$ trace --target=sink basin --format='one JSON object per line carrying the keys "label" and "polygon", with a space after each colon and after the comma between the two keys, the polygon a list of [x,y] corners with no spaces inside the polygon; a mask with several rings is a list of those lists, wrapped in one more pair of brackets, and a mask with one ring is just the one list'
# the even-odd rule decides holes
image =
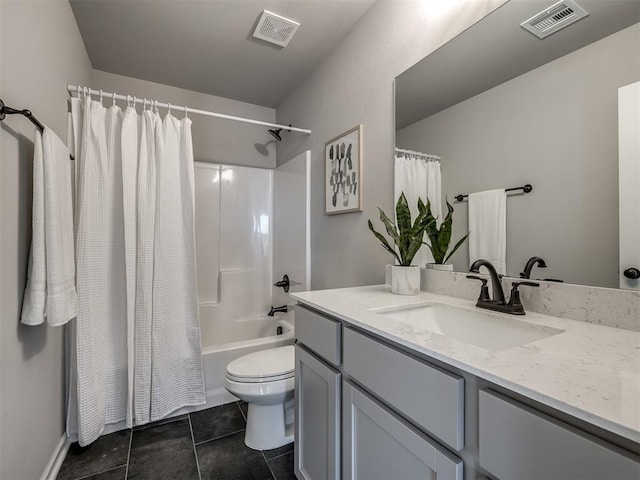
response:
{"label": "sink basin", "polygon": [[435,302],[429,302],[399,307],[389,307],[372,309],[376,314],[425,329],[438,334],[456,339],[492,351],[504,350],[523,345],[564,332],[562,330],[521,321],[514,318],[482,311],[457,307]]}

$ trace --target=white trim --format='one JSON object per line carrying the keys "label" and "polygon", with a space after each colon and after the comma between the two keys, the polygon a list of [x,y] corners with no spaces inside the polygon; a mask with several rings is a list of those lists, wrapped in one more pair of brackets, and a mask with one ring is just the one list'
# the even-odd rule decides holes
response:
{"label": "white trim", "polygon": [[55,480],[60,470],[62,464],[66,456],[71,443],[68,439],[64,432],[41,476],[40,480]]}

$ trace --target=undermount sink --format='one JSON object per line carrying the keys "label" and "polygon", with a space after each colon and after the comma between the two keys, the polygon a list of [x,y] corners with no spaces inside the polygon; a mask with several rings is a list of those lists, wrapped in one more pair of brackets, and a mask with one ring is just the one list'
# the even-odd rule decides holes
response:
{"label": "undermount sink", "polygon": [[396,307],[388,307],[372,309],[376,314],[425,329],[431,332],[456,339],[492,351],[504,350],[527,344],[539,340],[564,332],[558,329],[521,321],[511,317],[469,309],[452,306],[436,302],[425,302],[425,303]]}

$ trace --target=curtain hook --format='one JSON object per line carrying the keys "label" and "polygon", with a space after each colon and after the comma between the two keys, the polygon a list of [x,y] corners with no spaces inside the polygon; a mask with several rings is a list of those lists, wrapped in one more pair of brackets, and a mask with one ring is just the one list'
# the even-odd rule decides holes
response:
{"label": "curtain hook", "polygon": [[137,102],[137,97],[135,96],[133,96],[133,105],[132,105],[134,108],[135,110],[135,106]]}
{"label": "curtain hook", "polygon": [[112,94],[112,106],[115,106],[116,104],[116,94],[114,91]]}
{"label": "curtain hook", "polygon": [[158,113],[158,101],[156,100],[154,100],[154,109],[155,113]]}
{"label": "curtain hook", "polygon": [[168,103],[168,115],[171,115],[171,111],[172,107],[171,103]]}
{"label": "curtain hook", "polygon": [[100,104],[101,103],[103,102],[103,92],[101,88],[99,91]]}
{"label": "curtain hook", "polygon": [[185,104],[184,108],[185,118],[188,118],[188,108]]}

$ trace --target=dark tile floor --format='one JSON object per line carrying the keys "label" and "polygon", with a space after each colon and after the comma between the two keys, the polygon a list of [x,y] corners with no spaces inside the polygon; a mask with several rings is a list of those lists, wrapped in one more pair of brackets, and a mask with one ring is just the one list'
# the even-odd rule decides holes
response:
{"label": "dark tile floor", "polygon": [[244,433],[246,422],[246,403],[237,402],[181,416],[140,427],[103,436],[82,452],[71,447],[56,480],[163,480],[167,479],[186,480],[230,479],[245,480],[296,480],[293,471],[293,444],[263,452],[252,450],[244,445]]}

